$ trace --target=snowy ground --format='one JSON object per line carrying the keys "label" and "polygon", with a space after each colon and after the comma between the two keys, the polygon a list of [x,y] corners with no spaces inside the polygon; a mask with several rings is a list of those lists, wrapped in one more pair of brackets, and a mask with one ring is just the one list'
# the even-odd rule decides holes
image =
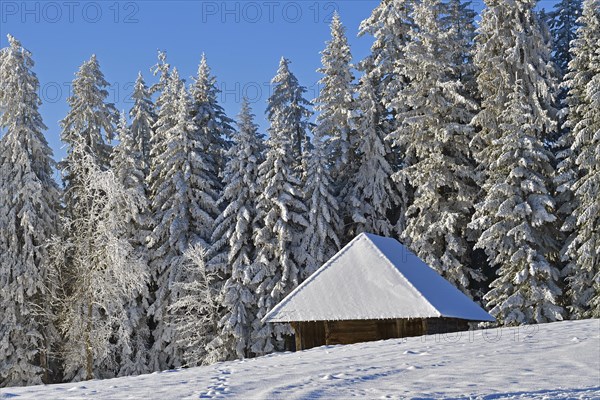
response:
{"label": "snowy ground", "polygon": [[114,399],[190,399],[227,397],[248,399],[257,398],[292,399],[367,398],[444,398],[509,399],[537,398],[548,399],[600,399],[600,319],[539,325],[514,329],[498,329],[450,335],[391,340],[344,346],[327,346],[296,353],[275,354],[255,359],[217,364],[213,366],[165,372],[134,377],[56,385],[0,389],[0,399],[79,399],[83,398]]}

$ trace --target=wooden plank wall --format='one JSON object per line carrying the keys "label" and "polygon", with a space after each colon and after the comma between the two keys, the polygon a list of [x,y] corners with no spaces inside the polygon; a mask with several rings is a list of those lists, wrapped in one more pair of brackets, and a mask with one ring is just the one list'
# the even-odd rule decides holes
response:
{"label": "wooden plank wall", "polygon": [[431,318],[427,319],[404,319],[370,320],[323,321],[301,322],[292,323],[295,333],[295,348],[299,350],[325,345],[347,344],[406,337],[419,336],[427,334],[446,333],[468,330],[468,322],[463,320],[451,318]]}

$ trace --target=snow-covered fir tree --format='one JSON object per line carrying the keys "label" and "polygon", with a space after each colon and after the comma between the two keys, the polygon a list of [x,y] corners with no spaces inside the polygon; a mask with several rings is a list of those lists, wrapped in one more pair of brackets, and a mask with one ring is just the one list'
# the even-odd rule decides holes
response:
{"label": "snow-covered fir tree", "polygon": [[250,266],[254,263],[255,251],[253,237],[253,224],[256,217],[256,200],[261,192],[258,182],[258,167],[264,160],[264,145],[262,135],[260,135],[247,99],[243,98],[238,125],[238,132],[233,138],[233,143],[227,154],[227,162],[224,173],[224,190],[219,202],[224,209],[215,222],[215,229],[212,237],[211,258],[211,271],[215,271],[225,278],[220,295],[220,302],[223,309],[218,326],[218,334],[209,347],[208,361],[212,362],[250,357],[249,340],[251,325],[256,311],[255,286],[251,284],[252,275]]}
{"label": "snow-covered fir tree", "polygon": [[[475,156],[482,170],[498,158],[492,151],[495,147],[490,145],[499,135],[498,120],[500,115],[504,110],[509,96],[514,90],[514,86],[517,80],[529,96],[540,131],[545,133],[542,141],[556,132],[556,111],[555,97],[557,90],[554,68],[550,60],[550,50],[539,25],[538,17],[534,10],[535,0],[517,0],[513,2],[502,2],[491,0],[485,2],[486,6],[483,10],[476,40],[474,62],[478,70],[476,79],[482,100],[481,109],[472,123],[479,129],[472,144]],[[480,181],[485,179],[485,173],[480,176]]]}
{"label": "snow-covered fir tree", "polygon": [[[497,207],[504,203],[525,204],[527,221],[519,221],[531,229],[529,236],[521,239],[523,243],[516,242],[515,247],[535,241],[536,258],[532,256],[531,263],[544,261],[550,266],[557,258],[555,204],[551,194],[552,154],[539,150],[538,146],[554,135],[557,129],[555,100],[556,84],[549,46],[534,9],[536,1],[530,0],[508,2],[486,1],[476,40],[474,61],[478,69],[477,82],[482,101],[480,110],[472,122],[477,129],[471,147],[478,165],[477,181],[483,188],[482,198],[476,205],[471,227],[470,237],[487,255],[491,268],[500,274],[498,279],[509,280],[507,265],[512,264],[510,252],[498,252],[496,240],[508,232],[496,232],[497,238],[491,238],[490,234],[503,226],[510,226],[500,221]],[[500,124],[510,127],[514,124],[526,121],[532,125],[523,128],[522,140],[537,140],[527,144],[536,150],[527,162],[523,161],[521,168],[538,173],[541,186],[526,187],[531,178],[525,174],[521,178],[524,185],[522,197],[518,197],[509,190],[500,191],[497,185],[503,185],[510,171],[497,165],[505,155],[501,144],[507,134]],[[511,323],[526,323],[556,320],[560,313],[531,311],[539,309],[524,300],[520,307],[532,306],[530,310],[519,315],[511,314],[504,306],[506,292],[496,286],[486,300],[494,306],[499,319]],[[511,96],[521,99],[525,97],[526,115],[515,116],[523,120],[507,121],[505,113]],[[545,300],[539,300],[539,307],[558,301],[552,296]],[[548,219],[540,221],[533,216],[548,213]],[[548,201],[540,201],[540,194],[551,197]],[[552,278],[548,278],[548,290],[552,291]],[[529,302],[536,297],[532,293]]]}
{"label": "snow-covered fir tree", "polygon": [[465,88],[456,79],[462,66],[462,57],[468,52],[452,39],[457,36],[454,26],[449,29],[440,20],[441,4],[439,0],[424,0],[414,9],[415,28],[410,31],[411,40],[402,51],[406,54],[401,74],[408,78],[408,82],[397,94],[406,104],[406,111],[396,114],[398,129],[390,135],[396,146],[405,150],[403,168],[393,176],[399,182],[408,181],[414,189],[413,200],[407,210],[405,228],[400,238],[421,258],[465,293],[470,293],[471,281],[482,279],[481,272],[470,265],[470,245],[466,239],[466,229],[473,212],[473,206],[478,190],[474,180],[474,164],[469,155],[469,143],[473,135],[473,129],[470,125],[476,106],[472,100],[465,96]]}
{"label": "snow-covered fir tree", "polygon": [[[198,70],[198,74],[193,85],[191,86],[190,91],[193,100],[192,115],[196,126],[199,131],[197,135],[203,142],[203,152],[205,157],[212,169],[210,177],[214,182],[215,187],[219,193],[222,189],[221,175],[222,175],[225,163],[225,153],[229,146],[229,142],[234,132],[233,123],[235,122],[227,116],[223,108],[218,102],[218,95],[220,91],[217,86],[215,77],[211,75],[211,72],[204,54],[203,53]],[[215,214],[212,218],[216,218]]]}
{"label": "snow-covered fir tree", "polygon": [[329,163],[324,139],[319,133],[315,133],[313,140],[313,148],[309,157],[304,186],[305,205],[308,209],[308,225],[302,238],[302,257],[301,262],[303,266],[301,276],[302,281],[313,273],[336,253],[340,249],[341,245],[339,234],[342,230],[339,212],[340,207],[334,190],[335,186],[332,177],[332,171]]}
{"label": "snow-covered fir tree", "polygon": [[548,26],[552,37],[553,47],[553,51],[552,58],[554,62],[558,67],[560,72],[564,75],[568,70],[568,65],[572,57],[571,55],[570,46],[572,40],[575,39],[575,33],[579,26],[578,20],[581,15],[582,7],[582,0],[562,0],[554,4],[553,10],[546,14]]}
{"label": "snow-covered fir tree", "polygon": [[290,167],[300,170],[305,159],[307,149],[309,141],[308,132],[313,127],[309,120],[313,113],[308,109],[312,104],[303,97],[306,91],[305,87],[300,85],[295,75],[290,71],[289,67],[290,61],[282,57],[279,66],[277,73],[271,82],[272,88],[272,93],[268,100],[267,115],[271,125],[269,132],[271,136],[275,135],[286,136],[290,138],[292,146],[290,149],[294,162]]}
{"label": "snow-covered fir tree", "polygon": [[[118,204],[114,211],[119,219],[126,224],[122,232],[122,238],[130,243],[145,270],[145,274],[149,276],[147,254],[145,240],[151,226],[145,179],[147,164],[143,153],[144,147],[139,141],[144,140],[144,129],[141,125],[150,122],[144,118],[144,112],[138,108],[134,114],[134,124],[129,128],[123,112],[117,128],[117,137],[120,143],[114,148],[111,165],[115,178],[123,189],[132,192],[135,203],[128,203]],[[150,337],[148,322],[146,317],[149,297],[148,288],[144,287],[139,296],[128,300],[127,306],[128,319],[121,323],[121,327],[131,339],[121,351],[121,364],[118,376],[133,375],[150,372],[147,367],[148,348]],[[138,91],[139,85],[135,86]]]}
{"label": "snow-covered fir tree", "polygon": [[76,152],[81,151],[92,156],[95,163],[103,170],[109,168],[111,148],[110,143],[114,136],[117,119],[117,112],[113,104],[106,102],[108,95],[107,88],[109,84],[105,79],[95,55],[89,59],[81,65],[72,84],[72,96],[67,100],[70,107],[69,113],[61,122],[62,129],[61,138],[67,146],[67,157],[58,165],[62,171],[65,184],[65,202],[67,214],[72,214],[79,205],[85,210],[85,205],[77,203],[77,190],[81,190],[77,180],[79,174],[86,173],[78,167],[79,161],[83,155]]}
{"label": "snow-covered fir tree", "polygon": [[149,172],[151,142],[153,135],[153,126],[156,121],[155,107],[152,101],[149,88],[147,86],[141,73],[138,73],[133,92],[131,97],[134,102],[133,106],[130,111],[129,115],[131,119],[131,125],[130,129],[133,143],[142,163],[142,170],[146,178]]}
{"label": "snow-covered fir tree", "polygon": [[351,68],[352,57],[345,30],[336,11],[331,24],[331,37],[322,53],[322,67],[317,71],[324,75],[319,82],[321,87],[318,98],[314,100],[315,108],[319,113],[316,119],[315,135],[319,135],[326,142],[331,164],[333,169],[332,174],[335,180],[332,184],[336,185],[338,190],[348,178],[356,167],[356,132],[350,128],[350,121],[354,107],[354,78]]}
{"label": "snow-covered fir tree", "polygon": [[389,145],[385,140],[380,120],[385,113],[377,96],[371,78],[367,75],[363,75],[359,84],[357,104],[358,115],[353,121],[353,128],[358,131],[359,137],[357,145],[358,157],[358,169],[350,178],[342,193],[348,214],[343,217],[347,220],[345,232],[348,240],[363,232],[369,232],[384,236],[390,236],[394,231],[394,224],[390,221],[388,213],[400,204],[401,198],[398,186],[392,181],[391,176],[393,171],[385,156],[389,153]]}
{"label": "snow-covered fir tree", "polygon": [[191,110],[191,100],[176,69],[171,75],[157,102],[159,106],[158,119],[155,125],[156,133],[152,144],[151,157],[152,163],[150,177],[151,210],[155,224],[149,238],[150,260],[151,272],[156,285],[153,303],[150,307],[149,312],[156,326],[153,333],[154,343],[152,348],[150,365],[152,370],[160,370],[183,364],[183,351],[176,339],[176,333],[169,320],[168,307],[176,301],[178,294],[172,287],[173,282],[179,282],[186,279],[181,273],[182,257],[189,246],[199,244],[205,248],[212,232],[214,221],[213,215],[218,213],[214,183],[210,176],[211,167],[204,155],[203,138],[198,137],[198,130],[192,119]]}
{"label": "snow-covered fir tree", "polygon": [[414,0],[382,0],[378,6],[374,9],[370,17],[361,22],[359,30],[359,37],[368,34],[374,38],[374,42],[371,48],[371,53],[361,64],[361,70],[369,74],[376,93],[380,96],[382,103],[387,108],[402,108],[397,102],[397,92],[405,82],[405,78],[398,74],[397,67],[401,65],[401,61],[404,57],[403,48],[409,40],[409,31],[414,24],[412,18]]}
{"label": "snow-covered fir tree", "polygon": [[140,324],[137,316],[130,314],[132,301],[141,296],[146,287],[148,275],[145,264],[136,250],[126,238],[129,229],[128,222],[135,218],[122,206],[144,202],[136,191],[130,191],[123,187],[112,171],[104,171],[93,156],[84,149],[78,149],[86,144],[75,143],[73,153],[80,155],[77,166],[86,173],[78,175],[77,202],[86,205],[86,213],[69,213],[64,219],[64,229],[69,235],[52,241],[53,254],[58,256],[53,261],[59,273],[61,314],[59,319],[63,339],[61,345],[61,355],[64,365],[64,377],[68,380],[74,380],[115,377],[121,373],[130,373],[132,369],[122,367],[133,361],[128,359],[134,351],[131,333]]}
{"label": "snow-covered fir tree", "polygon": [[440,4],[442,14],[441,19],[443,28],[449,31],[449,36],[448,40],[455,44],[453,62],[455,65],[451,72],[451,76],[460,81],[469,97],[474,99],[477,98],[477,85],[475,79],[475,68],[473,64],[473,47],[476,30],[475,20],[476,14],[471,1],[457,0],[449,0]]}
{"label": "snow-covered fir tree", "polygon": [[57,233],[60,192],[52,176],[54,163],[51,150],[43,134],[46,127],[39,112],[40,100],[38,96],[39,81],[32,69],[34,65],[31,54],[17,39],[8,35],[9,46],[0,50],[0,161],[0,307],[0,387],[47,383],[50,365],[49,358],[57,339],[52,330],[52,318],[47,318],[47,307],[52,293],[48,277],[49,273],[47,241]]}
{"label": "snow-covered fir tree", "polygon": [[167,56],[166,51],[159,50],[157,56],[158,60],[156,64],[150,69],[154,76],[159,75],[159,81],[153,85],[149,89],[149,94],[153,95],[160,92],[165,89],[168,83],[170,76],[170,71],[171,67],[167,60]]}
{"label": "snow-covered fir tree", "polygon": [[491,283],[491,289],[484,297],[494,316],[504,325],[551,322],[563,319],[564,310],[560,304],[559,270],[553,265],[557,245],[555,230],[553,224],[556,220],[550,182],[552,172],[551,155],[542,142],[543,131],[539,125],[534,106],[530,101],[530,95],[518,81],[500,118],[500,136],[492,142],[497,159],[488,165],[488,178],[483,188],[487,195],[477,206],[477,211],[471,224],[471,228],[482,232],[476,245],[485,251],[492,266],[497,267],[497,279]]}
{"label": "snow-covered fir tree", "polygon": [[272,81],[275,85],[273,94],[269,99],[267,114],[270,123],[268,145],[265,161],[260,164],[258,180],[261,192],[257,199],[257,215],[253,229],[254,244],[256,249],[255,263],[252,267],[251,285],[255,285],[256,304],[257,308],[250,337],[250,350],[255,355],[262,355],[284,347],[284,336],[292,333],[290,326],[285,324],[272,325],[262,323],[260,319],[285,296],[298,285],[301,278],[302,236],[308,223],[305,218],[306,212],[301,184],[302,146],[308,125],[307,118],[310,112],[304,107],[309,103],[301,97],[304,91],[288,68],[288,61],[282,58],[277,75]]}
{"label": "snow-covered fir tree", "polygon": [[600,251],[600,235],[598,231],[600,203],[599,199],[600,171],[598,160],[600,149],[600,52],[600,2],[596,0],[585,0],[576,39],[572,43],[573,58],[569,64],[569,72],[566,77],[569,110],[567,123],[571,129],[569,137],[572,143],[567,161],[572,168],[563,171],[571,179],[565,179],[568,187],[574,193],[575,199],[571,217],[566,220],[563,230],[572,232],[563,249],[563,260],[567,262],[564,272],[566,276],[568,303],[572,318],[600,317],[600,259],[598,255]]}
{"label": "snow-covered fir tree", "polygon": [[[394,115],[404,110],[406,105],[397,94],[407,82],[407,78],[401,74],[404,56],[403,50],[406,44],[410,40],[409,33],[414,24],[412,16],[415,0],[382,0],[380,4],[374,9],[370,17],[360,23],[359,36],[368,34],[374,37],[374,42],[371,48],[371,54],[359,63],[359,69],[367,76],[377,101],[377,130],[381,132],[383,138],[387,140],[389,134],[395,131],[397,121]],[[397,183],[401,198],[394,202],[394,209],[390,211],[395,224],[395,231],[400,232],[404,229],[406,208],[411,196],[411,189],[406,181]],[[391,146],[385,152],[386,161],[394,172],[402,168],[404,151],[401,147]],[[346,240],[352,239],[354,233],[346,231]],[[344,210],[346,218],[353,210]],[[344,220],[346,226],[352,222]],[[390,194],[392,198],[397,194]]]}

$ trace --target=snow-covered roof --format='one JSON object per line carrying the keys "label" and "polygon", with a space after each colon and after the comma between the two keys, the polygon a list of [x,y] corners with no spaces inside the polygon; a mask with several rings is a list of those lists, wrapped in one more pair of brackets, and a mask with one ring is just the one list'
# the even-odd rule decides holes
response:
{"label": "snow-covered roof", "polygon": [[495,319],[395,239],[364,233],[354,239],[286,297],[262,319],[266,322],[381,319],[447,317],[478,321],[493,321]]}

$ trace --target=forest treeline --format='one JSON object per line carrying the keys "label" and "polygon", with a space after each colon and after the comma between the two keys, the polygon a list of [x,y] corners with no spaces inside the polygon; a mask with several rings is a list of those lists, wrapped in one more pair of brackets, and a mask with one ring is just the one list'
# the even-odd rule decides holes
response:
{"label": "forest treeline", "polygon": [[[289,59],[281,58],[266,108],[269,130],[260,132],[247,99],[235,121],[221,107],[216,79],[203,56],[193,82],[186,83],[161,51],[149,86],[140,73],[132,95],[133,108],[120,114],[108,100],[108,84],[94,55],[80,66],[73,81],[68,113],[61,122],[61,138],[68,153],[56,164],[46,138],[32,56],[12,35],[0,56],[0,387],[121,376],[262,355],[284,349],[292,328],[283,324],[263,324],[260,318],[358,233],[368,232],[397,238],[458,288],[486,307],[503,326],[600,317],[599,227],[600,197],[600,0],[562,0],[548,13],[537,13],[535,0],[486,1],[478,26],[469,3],[458,0],[383,0],[359,26],[359,34],[374,38],[369,56],[355,64],[339,14],[332,17],[331,36],[322,52],[320,92],[316,99],[306,99],[306,90],[292,73]],[[53,179],[55,167],[61,172],[61,185]]]}

